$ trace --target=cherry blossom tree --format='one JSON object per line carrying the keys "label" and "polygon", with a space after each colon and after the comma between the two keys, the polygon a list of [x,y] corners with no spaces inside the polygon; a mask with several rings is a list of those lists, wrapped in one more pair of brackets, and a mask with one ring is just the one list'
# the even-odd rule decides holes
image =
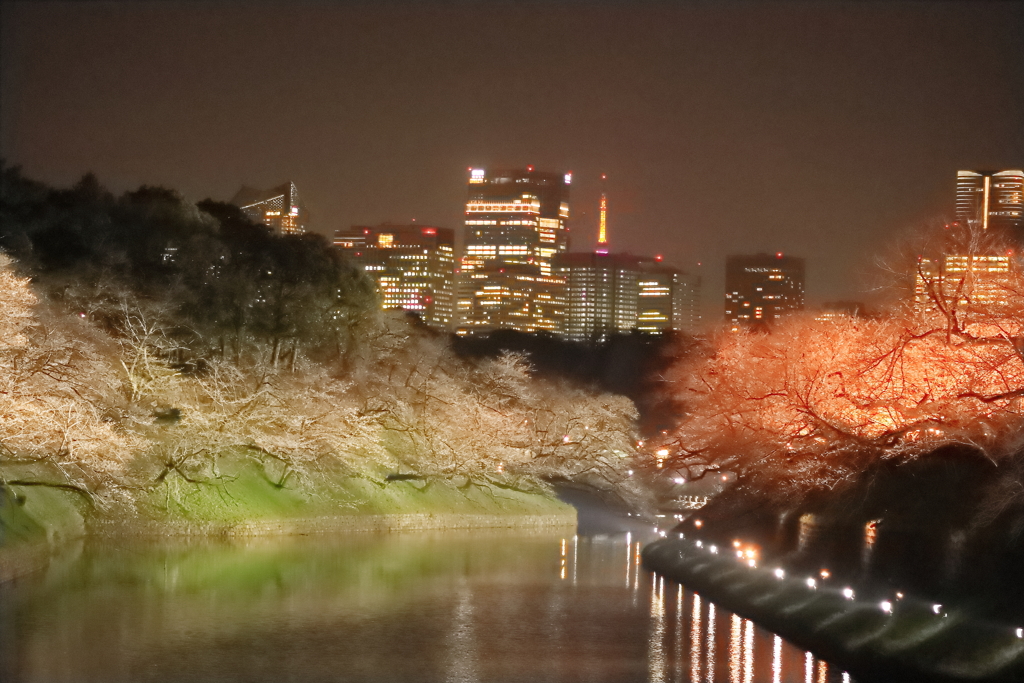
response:
{"label": "cherry blossom tree", "polygon": [[964,226],[959,234],[945,237],[940,269],[908,268],[908,276],[917,282],[917,296],[873,319],[846,317],[818,322],[809,316],[786,320],[765,333],[722,333],[706,352],[677,363],[667,375],[674,394],[686,405],[687,415],[681,426],[652,448],[667,451],[670,465],[688,469],[693,478],[710,471],[735,471],[743,479],[780,496],[835,485],[877,458],[916,458],[947,444],[971,446],[997,462],[1015,450],[1013,436],[1024,424],[1024,279],[1005,243],[991,235],[978,234],[977,226]]}
{"label": "cherry blossom tree", "polygon": [[112,385],[116,373],[103,348],[103,338],[82,321],[47,310],[31,291],[28,280],[14,275],[10,259],[0,253],[0,463],[5,483],[29,485],[19,480],[17,465],[44,463],[53,476],[44,481],[31,482],[75,490],[89,495],[98,493],[101,503],[105,494],[113,494],[110,477],[142,443],[136,434],[119,428],[110,418],[107,408],[115,391]]}

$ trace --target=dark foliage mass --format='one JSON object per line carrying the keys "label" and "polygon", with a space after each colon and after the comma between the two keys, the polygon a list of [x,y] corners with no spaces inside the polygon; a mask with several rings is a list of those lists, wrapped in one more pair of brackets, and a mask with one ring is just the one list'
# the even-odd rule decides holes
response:
{"label": "dark foliage mass", "polygon": [[116,197],[102,187],[93,175],[87,174],[71,189],[53,189],[24,177],[18,167],[0,166],[0,246],[53,298],[71,308],[79,307],[91,320],[112,327],[123,324],[126,304],[140,313],[142,328],[158,326],[171,339],[181,362],[213,356],[238,360],[254,345],[268,349],[274,363],[294,359],[299,349],[307,356],[340,359],[352,343],[355,328],[363,314],[375,306],[372,283],[318,235],[282,236],[248,220],[236,206],[207,199],[194,205],[170,189],[146,186]]}

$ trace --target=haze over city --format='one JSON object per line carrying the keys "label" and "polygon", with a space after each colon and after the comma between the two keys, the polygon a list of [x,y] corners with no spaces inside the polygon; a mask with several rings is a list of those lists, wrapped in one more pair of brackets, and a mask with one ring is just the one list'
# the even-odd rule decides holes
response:
{"label": "haze over city", "polygon": [[666,260],[702,275],[705,317],[719,319],[725,255],[779,251],[807,258],[807,302],[866,297],[862,290],[873,259],[900,230],[951,215],[956,170],[1019,168],[1024,157],[1024,8],[1015,3],[500,3],[113,3],[4,3],[0,41],[0,155],[46,183],[71,184],[89,170],[117,192],[152,183],[178,189],[191,199],[230,199],[242,184],[268,188],[292,179],[313,215],[313,230],[326,234],[353,225],[411,221],[461,229],[468,167],[572,170],[572,249],[587,249],[597,238],[598,177],[606,172],[610,239],[615,250],[664,255]]}
{"label": "haze over city", "polygon": [[1020,683],[1024,677],[1024,2],[993,2],[316,0],[93,2],[0,0],[0,681],[252,681],[648,683],[691,680],[761,683]]}

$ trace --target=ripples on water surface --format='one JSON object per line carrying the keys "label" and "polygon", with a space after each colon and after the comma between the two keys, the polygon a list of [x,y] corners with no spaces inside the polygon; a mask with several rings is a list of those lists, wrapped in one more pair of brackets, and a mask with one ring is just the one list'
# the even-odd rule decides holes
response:
{"label": "ripples on water surface", "polygon": [[59,557],[46,573],[0,589],[0,677],[6,682],[103,681],[257,681],[464,682],[661,681],[751,683],[831,683],[850,679],[792,645],[639,566],[639,543],[633,536],[592,537],[536,533],[462,532],[261,539],[231,542],[196,541],[155,544],[88,543]]}

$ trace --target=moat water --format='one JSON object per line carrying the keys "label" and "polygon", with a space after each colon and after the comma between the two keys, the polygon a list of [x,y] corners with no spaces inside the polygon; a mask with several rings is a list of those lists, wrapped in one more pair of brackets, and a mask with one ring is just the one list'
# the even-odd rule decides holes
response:
{"label": "moat water", "polygon": [[46,571],[0,588],[0,680],[11,683],[166,681],[491,683],[534,682],[640,682],[819,683],[847,681],[850,677],[767,631],[640,567],[640,545],[651,538],[635,534],[587,535],[482,531],[193,541],[119,543],[90,541],[66,549]]}

